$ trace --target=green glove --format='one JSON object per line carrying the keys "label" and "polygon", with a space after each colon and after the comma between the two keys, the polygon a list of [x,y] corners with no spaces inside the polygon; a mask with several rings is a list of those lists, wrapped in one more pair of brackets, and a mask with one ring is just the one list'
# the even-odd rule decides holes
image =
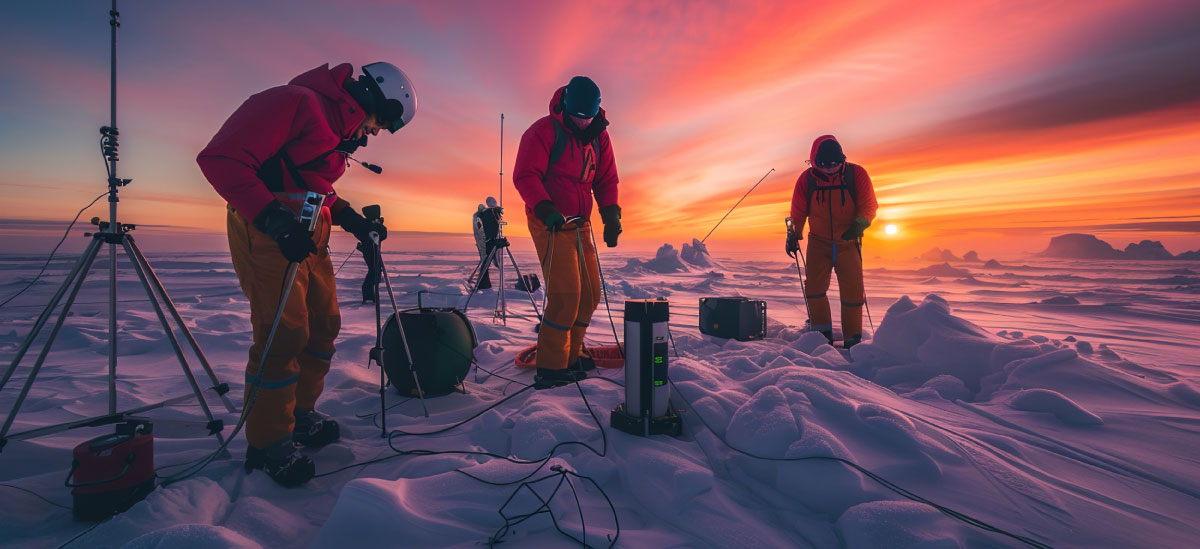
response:
{"label": "green glove", "polygon": [[865,230],[872,223],[864,217],[856,217],[847,230],[842,234],[841,239],[844,240],[856,240],[862,237]]}
{"label": "green glove", "polygon": [[546,226],[548,231],[555,232],[561,228],[565,224],[566,219],[554,206],[553,202],[549,200],[543,200],[534,206],[534,213]]}

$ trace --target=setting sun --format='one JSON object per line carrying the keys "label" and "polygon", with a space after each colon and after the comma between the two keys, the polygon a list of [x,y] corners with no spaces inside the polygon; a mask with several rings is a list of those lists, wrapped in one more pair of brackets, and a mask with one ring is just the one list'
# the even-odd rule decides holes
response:
{"label": "setting sun", "polygon": [[893,235],[897,234],[898,230],[897,226],[893,224],[889,224],[884,227],[884,232],[888,235]]}

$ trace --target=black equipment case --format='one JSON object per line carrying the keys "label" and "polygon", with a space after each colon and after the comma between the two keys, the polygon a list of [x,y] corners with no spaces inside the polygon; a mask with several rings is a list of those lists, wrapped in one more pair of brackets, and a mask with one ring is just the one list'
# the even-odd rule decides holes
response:
{"label": "black equipment case", "polygon": [[765,337],[766,317],[767,307],[765,301],[741,297],[704,297],[699,299],[699,328],[702,333],[722,338],[730,338],[742,341],[758,340]]}

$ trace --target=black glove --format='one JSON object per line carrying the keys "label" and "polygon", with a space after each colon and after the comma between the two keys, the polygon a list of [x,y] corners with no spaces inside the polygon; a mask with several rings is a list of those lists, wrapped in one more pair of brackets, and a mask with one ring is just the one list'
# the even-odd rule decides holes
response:
{"label": "black glove", "polygon": [[298,263],[318,251],[311,234],[301,222],[297,221],[291,210],[277,201],[273,201],[254,219],[253,225],[276,241],[283,255],[289,262]]}
{"label": "black glove", "polygon": [[863,217],[856,217],[851,224],[849,228],[842,234],[841,239],[844,240],[856,240],[862,237],[864,230],[870,226],[870,221]]}
{"label": "black glove", "polygon": [[378,233],[380,242],[387,238],[387,231],[382,219],[368,220],[348,205],[341,208],[332,218],[332,221],[348,232],[352,233],[364,246],[369,244],[373,245],[374,243],[370,236],[371,231]]}
{"label": "black glove", "polygon": [[785,250],[788,256],[794,259],[796,259],[799,249],[799,242],[800,238],[794,233],[789,231],[786,239]]}
{"label": "black glove", "polygon": [[622,228],[620,220],[621,216],[621,208],[617,205],[611,205],[598,208],[601,216],[604,227],[603,239],[608,247],[612,248],[617,246],[618,237],[622,232]]}
{"label": "black glove", "polygon": [[566,219],[561,213],[556,210],[552,201],[548,200],[544,200],[534,205],[534,212],[535,216],[542,220],[547,227],[547,231],[555,232],[561,228],[565,223]]}

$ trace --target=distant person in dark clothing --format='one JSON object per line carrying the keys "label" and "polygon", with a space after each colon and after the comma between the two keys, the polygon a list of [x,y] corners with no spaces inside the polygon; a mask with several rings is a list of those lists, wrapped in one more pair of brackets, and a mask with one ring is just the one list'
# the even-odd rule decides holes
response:
{"label": "distant person in dark clothing", "polygon": [[[473,232],[481,263],[490,255],[495,247],[500,230],[500,221],[504,210],[499,207],[494,197],[487,197],[486,204],[479,204],[477,210],[473,216]],[[497,255],[489,264],[483,265],[477,289],[487,289],[492,287],[489,274],[490,267],[494,264],[498,269],[500,265],[500,259]]]}
{"label": "distant person in dark clothing", "polygon": [[361,251],[368,268],[367,273],[362,284],[362,303],[370,303],[377,301],[377,292],[380,274],[375,258],[377,248],[372,240],[364,242],[360,241],[357,245],[357,249]]}

